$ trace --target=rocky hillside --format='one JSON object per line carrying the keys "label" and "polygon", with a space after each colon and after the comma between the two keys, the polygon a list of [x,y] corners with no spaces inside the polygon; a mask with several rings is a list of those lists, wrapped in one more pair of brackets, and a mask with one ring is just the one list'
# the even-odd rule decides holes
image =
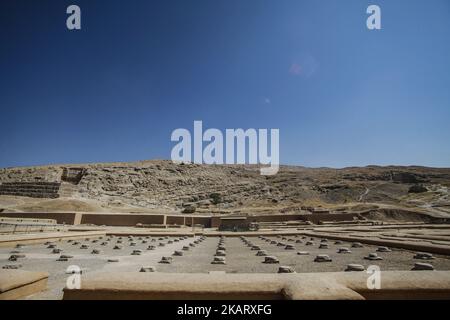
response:
{"label": "rocky hillside", "polygon": [[[448,189],[450,185],[450,169],[445,169],[418,167],[384,167],[372,166],[360,168],[353,167],[341,169],[320,168],[316,169],[283,165],[276,176],[261,176],[257,167],[251,166],[226,165],[222,166],[211,165],[175,164],[170,161],[142,161],[144,162],[76,165],[62,165],[0,169],[0,210],[59,210],[139,212],[157,210],[222,213],[227,212],[247,212],[254,213],[277,212],[294,212],[308,208],[329,208],[333,210],[370,208],[374,206],[397,206],[425,211],[437,215],[446,215],[450,210],[450,201],[448,197]],[[48,197],[39,190],[50,190],[57,192],[59,198]],[[50,186],[45,184],[51,182]]]}

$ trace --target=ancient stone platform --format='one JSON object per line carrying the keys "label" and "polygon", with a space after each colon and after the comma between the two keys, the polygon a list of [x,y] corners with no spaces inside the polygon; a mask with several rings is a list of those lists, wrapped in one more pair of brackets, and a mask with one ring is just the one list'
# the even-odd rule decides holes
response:
{"label": "ancient stone platform", "polygon": [[18,270],[0,270],[0,300],[5,300],[18,299],[41,291],[45,289],[47,285],[48,273],[42,272],[33,272]]}
{"label": "ancient stone platform", "polygon": [[0,195],[21,196],[36,198],[58,198],[60,194],[58,194],[60,187],[61,183],[57,182],[3,182],[0,186]]}
{"label": "ancient stone platform", "polygon": [[347,299],[355,300],[368,299],[450,299],[450,274],[446,272],[417,272],[411,271],[405,272],[390,271],[382,273],[383,286],[379,289],[367,289],[367,274],[358,272],[346,273],[275,274],[173,274],[105,273],[82,277],[82,287],[78,289],[64,289],[64,299],[161,299],[205,299],[209,300],[240,299],[271,299],[306,300]]}

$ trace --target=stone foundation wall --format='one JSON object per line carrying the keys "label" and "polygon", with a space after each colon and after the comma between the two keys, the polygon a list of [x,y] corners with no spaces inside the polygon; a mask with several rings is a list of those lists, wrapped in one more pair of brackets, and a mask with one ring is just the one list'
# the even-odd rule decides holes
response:
{"label": "stone foundation wall", "polygon": [[61,212],[18,212],[10,213],[2,212],[1,215],[3,217],[19,218],[42,219],[54,219],[59,224],[75,224],[75,219],[76,215],[75,213]]}
{"label": "stone foundation wall", "polygon": [[58,182],[5,182],[0,185],[0,195],[20,196],[36,198],[58,198],[59,196],[58,191],[59,193],[60,183]]}
{"label": "stone foundation wall", "polygon": [[83,214],[81,220],[81,224],[107,225],[108,226],[135,226],[139,223],[144,224],[164,224],[164,215],[156,215],[134,214]]}
{"label": "stone foundation wall", "polygon": [[[309,221],[315,224],[319,223],[319,221],[325,222],[332,221],[351,221],[358,216],[358,214],[352,213],[345,213],[327,214],[318,213],[314,214],[294,214],[272,215],[248,216],[247,218],[249,222],[276,222],[299,221]],[[220,216],[212,216],[211,219],[211,227],[216,228],[220,227]]]}
{"label": "stone foundation wall", "polygon": [[[109,214],[99,213],[67,213],[54,212],[50,213],[2,213],[2,217],[16,217],[46,219],[56,219],[59,224],[63,223],[68,224],[87,224],[113,226],[135,226],[139,223],[144,224],[154,224],[181,225],[192,226],[192,222],[196,225],[202,225],[206,228],[219,228],[221,216],[176,215],[154,214],[123,214],[113,213]],[[292,221],[310,221],[314,223],[321,221],[350,221],[358,215],[351,213],[344,213],[340,214],[316,214],[312,215],[308,214],[302,215],[274,215],[254,216],[248,217],[247,221],[252,222],[269,222]]]}

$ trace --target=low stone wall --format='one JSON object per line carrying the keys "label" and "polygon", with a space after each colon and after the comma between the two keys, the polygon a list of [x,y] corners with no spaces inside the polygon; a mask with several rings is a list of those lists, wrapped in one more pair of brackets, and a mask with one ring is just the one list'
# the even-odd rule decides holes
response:
{"label": "low stone wall", "polygon": [[381,289],[368,289],[367,285],[368,273],[362,272],[283,274],[205,274],[125,273],[102,273],[82,275],[80,289],[64,289],[64,299],[70,300],[77,299],[112,299],[121,300],[156,299],[167,300],[171,299],[184,300],[206,299],[212,300],[271,299],[302,300],[335,300],[347,299],[351,300],[380,299],[450,299],[450,272],[444,271],[382,271],[381,276]]}
{"label": "low stone wall", "polygon": [[[135,226],[139,223],[148,225],[151,224],[184,225],[188,226],[197,225],[202,225],[206,228],[218,228],[220,225],[221,218],[226,216],[173,215],[159,214],[131,214],[126,213],[122,214],[116,213],[83,213],[52,212],[48,213],[1,213],[1,216],[8,217],[34,218],[41,219],[55,219],[58,224],[87,224],[111,226]],[[250,216],[247,218],[249,222],[276,222],[299,221],[310,221],[314,223],[321,221],[350,221],[358,215],[351,213],[342,213],[338,214],[318,214],[272,215]]]}
{"label": "low stone wall", "polygon": [[57,232],[48,232],[44,233],[24,234],[0,235],[0,247],[13,247],[18,244],[27,245],[44,243],[48,241],[54,242],[89,238],[99,238],[107,235],[105,231],[75,231],[73,232],[59,231]]}
{"label": "low stone wall", "polygon": [[307,221],[309,221],[315,224],[317,224],[320,222],[330,222],[334,221],[337,222],[348,221],[352,221],[360,216],[356,213],[330,213],[332,214],[324,213],[314,213],[310,215],[305,215],[306,222]]}
{"label": "low stone wall", "polygon": [[135,226],[139,223],[144,224],[164,224],[165,220],[163,215],[128,214],[98,214],[82,213],[81,224],[92,224],[96,225],[117,226]]}
{"label": "low stone wall", "polygon": [[361,236],[353,235],[336,235],[330,234],[325,229],[322,233],[316,230],[309,232],[303,232],[302,234],[313,237],[317,237],[351,242],[359,242],[372,245],[382,246],[386,246],[394,248],[399,248],[419,252],[426,252],[439,254],[446,255],[450,255],[450,247],[444,244],[434,243],[432,241],[429,243],[420,243],[416,241],[408,241],[404,239],[400,240],[392,240],[374,237],[369,238]]}

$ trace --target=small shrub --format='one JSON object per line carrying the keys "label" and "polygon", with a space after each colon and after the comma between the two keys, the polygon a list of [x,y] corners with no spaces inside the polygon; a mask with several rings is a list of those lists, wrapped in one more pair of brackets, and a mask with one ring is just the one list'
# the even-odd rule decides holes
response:
{"label": "small shrub", "polygon": [[218,204],[222,202],[222,198],[220,194],[218,193],[213,193],[211,194],[210,195],[211,200],[212,198],[212,203],[217,205]]}

